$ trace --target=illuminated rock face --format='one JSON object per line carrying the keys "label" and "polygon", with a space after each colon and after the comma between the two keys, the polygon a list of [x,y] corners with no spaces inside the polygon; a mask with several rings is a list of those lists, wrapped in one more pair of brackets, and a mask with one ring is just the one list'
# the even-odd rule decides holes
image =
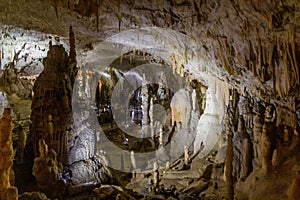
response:
{"label": "illuminated rock face", "polygon": [[217,100],[215,95],[215,91],[210,87],[209,87],[206,94],[207,99],[206,100],[206,104],[204,112],[201,116],[198,122],[197,129],[197,133],[194,144],[194,152],[196,152],[201,148],[203,148],[198,156],[202,157],[206,156],[213,148],[217,142],[222,129],[220,122],[220,118],[222,117],[220,114],[220,106]]}
{"label": "illuminated rock face", "polygon": [[[77,97],[72,96],[73,92],[73,85],[77,69],[62,45],[50,46],[47,56],[44,60],[44,70],[37,79],[34,88],[34,96],[32,104],[32,111],[31,115],[32,125],[30,131],[30,144],[32,144],[35,156],[33,168],[33,173],[40,189],[48,194],[56,194],[58,190],[66,190],[66,180],[75,188],[79,185],[89,181],[95,183],[101,183],[107,179],[107,169],[103,168],[102,161],[99,157],[95,157],[96,151],[96,137],[95,132],[92,128],[89,118],[91,110],[72,106],[72,100]],[[68,179],[57,176],[65,173],[71,174]],[[71,171],[65,171],[59,167],[61,163]],[[82,117],[82,109],[85,111],[86,115]]]}
{"label": "illuminated rock face", "polygon": [[89,125],[84,122],[78,117],[75,123],[82,124],[82,128],[80,130],[75,128],[74,125],[72,102],[73,83],[74,79],[73,71],[69,61],[69,57],[62,45],[54,45],[56,46],[51,46],[47,56],[44,60],[44,70],[37,79],[34,89],[34,96],[32,104],[32,111],[31,118],[32,122],[30,139],[33,145],[35,156],[38,156],[38,142],[40,139],[44,139],[47,145],[57,153],[58,160],[65,164],[70,165],[77,161],[88,159],[94,156],[95,152],[95,136],[94,131],[90,130]]}
{"label": "illuminated rock face", "polygon": [[183,89],[181,89],[176,93],[175,93],[170,104],[172,112],[172,125],[174,125],[176,121],[176,125],[178,126],[180,122],[181,124],[181,128],[187,129],[189,128],[189,124],[191,109],[191,104],[190,95],[188,91]]}

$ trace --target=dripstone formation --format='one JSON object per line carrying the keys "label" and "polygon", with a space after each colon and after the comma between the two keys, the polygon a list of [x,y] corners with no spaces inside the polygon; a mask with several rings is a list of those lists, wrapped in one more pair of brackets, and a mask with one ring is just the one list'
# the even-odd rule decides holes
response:
{"label": "dripstone formation", "polygon": [[[37,79],[33,90],[34,96],[32,103],[32,108],[29,144],[32,145],[33,152],[36,158],[34,162],[33,173],[41,190],[48,193],[55,193],[59,188],[66,192],[77,194],[76,190],[83,191],[85,186],[80,186],[88,181],[91,182],[93,187],[105,180],[107,180],[106,171],[102,166],[102,161],[100,157],[95,157],[95,144],[96,140],[94,131],[91,129],[89,124],[80,119],[75,122],[84,126],[79,129],[75,124],[72,107],[73,87],[78,69],[76,66],[76,55],[74,42],[74,35],[70,28],[70,43],[72,43],[69,56],[62,45],[50,45],[47,56],[44,60],[44,70]],[[62,191],[59,195],[66,194]],[[92,158],[93,162],[87,162]],[[90,184],[87,188],[91,188]],[[87,175],[90,178],[86,179]]]}

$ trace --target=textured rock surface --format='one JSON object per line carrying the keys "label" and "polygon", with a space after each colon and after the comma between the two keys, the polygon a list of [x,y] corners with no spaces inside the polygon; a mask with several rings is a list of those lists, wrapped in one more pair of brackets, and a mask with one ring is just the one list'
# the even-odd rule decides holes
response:
{"label": "textured rock surface", "polygon": [[78,185],[87,183],[94,182],[95,184],[107,181],[112,177],[109,177],[105,168],[104,168],[102,163],[104,163],[101,159],[100,157],[94,157],[93,159],[89,159],[85,161],[80,161],[75,163],[70,166],[70,170],[72,171],[72,175],[71,180],[74,185]]}
{"label": "textured rock surface", "polygon": [[43,193],[39,192],[26,192],[24,193],[19,196],[19,200],[48,200],[47,196]]}
{"label": "textured rock surface", "polygon": [[39,189],[42,191],[50,193],[56,191],[61,190],[62,194],[64,189],[61,184],[60,186],[58,183],[59,173],[58,161],[57,163],[56,153],[51,149],[49,153],[48,150],[48,145],[46,145],[44,140],[42,138],[39,142],[39,150],[40,156],[34,159],[33,172],[33,174],[38,184]]}
{"label": "textured rock surface", "polygon": [[[4,111],[3,116],[0,122],[0,155],[1,159],[0,160],[0,177],[1,181],[0,188],[0,198],[5,200],[8,196],[12,196],[9,194],[13,191],[10,191],[11,185],[15,184],[13,183],[14,177],[12,168],[13,162],[13,157],[12,136],[12,121],[11,112],[10,108],[5,108]],[[14,193],[16,197],[18,191],[14,190]]]}
{"label": "textured rock surface", "polygon": [[[98,42],[120,31],[142,27],[152,27],[151,31],[147,30],[132,32],[113,38],[113,42],[126,44],[134,49],[151,47],[149,51],[153,51],[156,56],[160,57],[173,68],[174,72],[199,81],[210,88],[219,88],[207,75],[211,74],[224,83],[225,87],[235,89],[241,96],[242,101],[234,112],[231,121],[230,134],[234,135],[236,168],[239,174],[247,174],[239,170],[249,165],[244,150],[249,149],[253,146],[254,154],[253,168],[258,169],[262,167],[267,172],[274,168],[279,169],[295,152],[296,139],[299,132],[300,107],[299,84],[299,54],[300,38],[299,31],[300,5],[298,0],[274,1],[261,1],[257,0],[243,1],[217,0],[159,1],[98,1],[42,1],[28,0],[23,4],[19,1],[9,2],[0,0],[0,9],[4,12],[0,17],[0,23],[18,25],[26,29],[30,28],[66,36],[71,21],[75,30],[79,32],[77,42],[82,50],[86,44]],[[94,144],[87,153],[85,149],[93,137],[93,133],[83,130],[78,133],[71,126],[70,139],[80,151],[72,152],[71,161],[79,160],[83,157],[88,157],[94,154]],[[107,48],[100,50],[95,46],[93,55],[85,57],[90,60],[81,62],[94,64],[101,63],[99,55],[111,55]],[[276,107],[276,116],[273,122],[264,122],[266,115],[265,110],[270,103]],[[229,96],[216,90],[216,99],[220,101],[220,111],[223,112]],[[242,132],[237,131],[239,116],[243,117],[245,128]],[[49,113],[43,113],[43,127],[47,127]],[[61,158],[64,153],[64,148],[70,144],[56,147]],[[56,119],[57,115],[52,115],[55,129],[59,128]],[[209,120],[222,122],[223,113],[220,113],[219,119]],[[10,90],[16,91],[15,84],[10,84]],[[258,110],[250,104],[259,102]],[[163,31],[157,27],[171,29]],[[288,131],[284,132],[284,126],[288,126]],[[197,138],[198,147],[202,140]],[[239,101],[232,94],[234,102]],[[89,127],[88,123],[84,123],[84,127]],[[42,135],[47,136],[46,129]],[[66,122],[71,118],[67,115]],[[258,183],[253,177],[252,182]],[[82,60],[86,59],[82,54]],[[36,130],[37,136],[40,130]],[[89,133],[83,136],[85,132]]]}
{"label": "textured rock surface", "polygon": [[176,122],[176,126],[181,128],[188,129],[189,127],[190,116],[191,110],[191,102],[190,95],[189,91],[181,89],[176,93],[174,95],[170,104],[170,105],[172,112],[172,124],[173,126]]}
{"label": "textured rock surface", "polygon": [[[72,142],[76,136],[72,127],[72,110],[71,105],[72,89],[72,83],[71,70],[69,66],[69,58],[62,45],[60,46],[50,46],[47,58],[44,59],[44,70],[38,78],[34,87],[34,96],[32,104],[32,112],[31,117],[32,125],[30,130],[31,134],[30,139],[33,145],[35,156],[38,156],[38,142],[41,138],[45,140],[46,144],[57,152],[59,160],[65,162],[69,151],[73,144]],[[50,131],[50,123],[53,123],[53,130]],[[51,116],[51,121],[48,117]]]}
{"label": "textured rock surface", "polygon": [[197,127],[197,134],[195,138],[194,147],[194,152],[196,152],[201,148],[203,148],[198,156],[202,157],[206,156],[213,148],[216,144],[217,142],[222,129],[220,122],[222,118],[221,109],[219,102],[216,98],[216,91],[215,91],[211,88],[210,87],[207,91],[206,98],[206,104],[204,112],[201,116],[198,122]]}
{"label": "textured rock surface", "polygon": [[238,124],[239,123],[237,132],[234,134],[233,141],[234,147],[233,152],[233,176],[237,179],[245,179],[252,171],[252,145],[250,137],[246,132],[244,125],[244,120],[240,116]]}
{"label": "textured rock surface", "polygon": [[[138,2],[106,1],[99,6],[95,4],[90,4],[83,6],[82,1],[78,1],[74,10],[85,16],[90,16],[94,19],[96,7],[100,12],[100,33],[95,32],[97,24],[85,23],[83,18],[75,19],[75,12],[70,14],[66,12],[67,4],[58,4],[58,23],[51,27],[47,25],[47,21],[55,16],[55,6],[49,2],[53,7],[47,13],[39,11],[48,5],[43,2],[28,1],[24,7],[15,4],[9,4],[9,9],[2,9],[7,12],[1,17],[4,23],[24,24],[34,16],[40,19],[32,23],[31,27],[36,28],[38,24],[44,24],[43,28],[64,34],[69,24],[65,21],[73,21],[77,28],[81,30],[82,35],[98,35],[104,37],[112,34],[120,28],[121,30],[145,26],[155,26],[173,29],[193,36],[207,51],[203,51],[203,56],[208,56],[221,68],[207,69],[217,75],[224,75],[235,86],[241,91],[245,88],[248,92],[264,99],[269,96],[289,99],[287,95],[295,90],[296,85],[299,84],[299,75],[297,61],[299,38],[298,30],[299,6],[297,1],[287,1],[280,3],[269,1],[263,5],[260,1],[232,1],[226,0],[221,2],[213,1],[205,1],[201,2],[193,1],[168,1],[163,3],[148,1]],[[12,13],[18,11],[22,14],[25,9],[32,11],[30,15],[26,14],[12,18]],[[193,73],[197,73],[203,66],[187,70]],[[249,78],[253,80],[248,82]]]}

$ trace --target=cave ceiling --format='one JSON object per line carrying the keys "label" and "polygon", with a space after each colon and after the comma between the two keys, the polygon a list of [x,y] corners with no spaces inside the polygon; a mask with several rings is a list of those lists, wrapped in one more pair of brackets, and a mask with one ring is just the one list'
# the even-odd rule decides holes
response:
{"label": "cave ceiling", "polygon": [[[226,82],[229,86],[235,88],[242,94],[249,94],[265,101],[284,105],[288,102],[293,111],[298,104],[300,79],[299,75],[300,37],[300,2],[296,0],[277,1],[273,0],[264,1],[254,0],[249,1],[211,0],[170,0],[166,1],[102,0],[68,0],[22,0],[12,1],[0,0],[0,22],[2,33],[1,39],[2,45],[10,38],[4,35],[11,35],[11,41],[19,38],[24,40],[18,46],[19,50],[24,43],[33,43],[43,45],[47,48],[50,35],[64,45],[68,51],[67,41],[69,26],[72,26],[76,36],[76,46],[79,65],[94,65],[99,63],[98,56],[109,54],[109,49],[103,48],[103,41],[109,40],[114,43],[120,43],[118,50],[120,54],[137,49],[145,51],[164,60],[171,66],[175,64],[184,71],[184,75],[200,80],[209,85],[210,79],[205,78],[208,73],[220,80]],[[38,51],[35,58],[39,59],[46,55]],[[39,74],[40,67],[36,66],[37,70],[33,70],[32,74]],[[15,32],[22,32],[23,34],[14,37]],[[32,64],[22,62],[19,66]],[[35,39],[26,39],[26,34]],[[5,61],[3,57],[2,68]],[[29,54],[35,52],[30,50]]]}

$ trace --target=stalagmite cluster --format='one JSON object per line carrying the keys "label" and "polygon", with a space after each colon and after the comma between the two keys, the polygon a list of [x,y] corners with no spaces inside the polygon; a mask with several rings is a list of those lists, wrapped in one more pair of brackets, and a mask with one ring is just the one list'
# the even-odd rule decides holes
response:
{"label": "stalagmite cluster", "polygon": [[[48,146],[43,139],[39,139],[39,157],[35,158],[33,168],[33,174],[37,182],[40,189],[45,192],[51,192],[57,190],[61,187],[62,186],[58,184],[59,172],[59,165],[57,159],[56,152],[52,149],[48,149]],[[65,188],[60,188],[62,190]]]}

